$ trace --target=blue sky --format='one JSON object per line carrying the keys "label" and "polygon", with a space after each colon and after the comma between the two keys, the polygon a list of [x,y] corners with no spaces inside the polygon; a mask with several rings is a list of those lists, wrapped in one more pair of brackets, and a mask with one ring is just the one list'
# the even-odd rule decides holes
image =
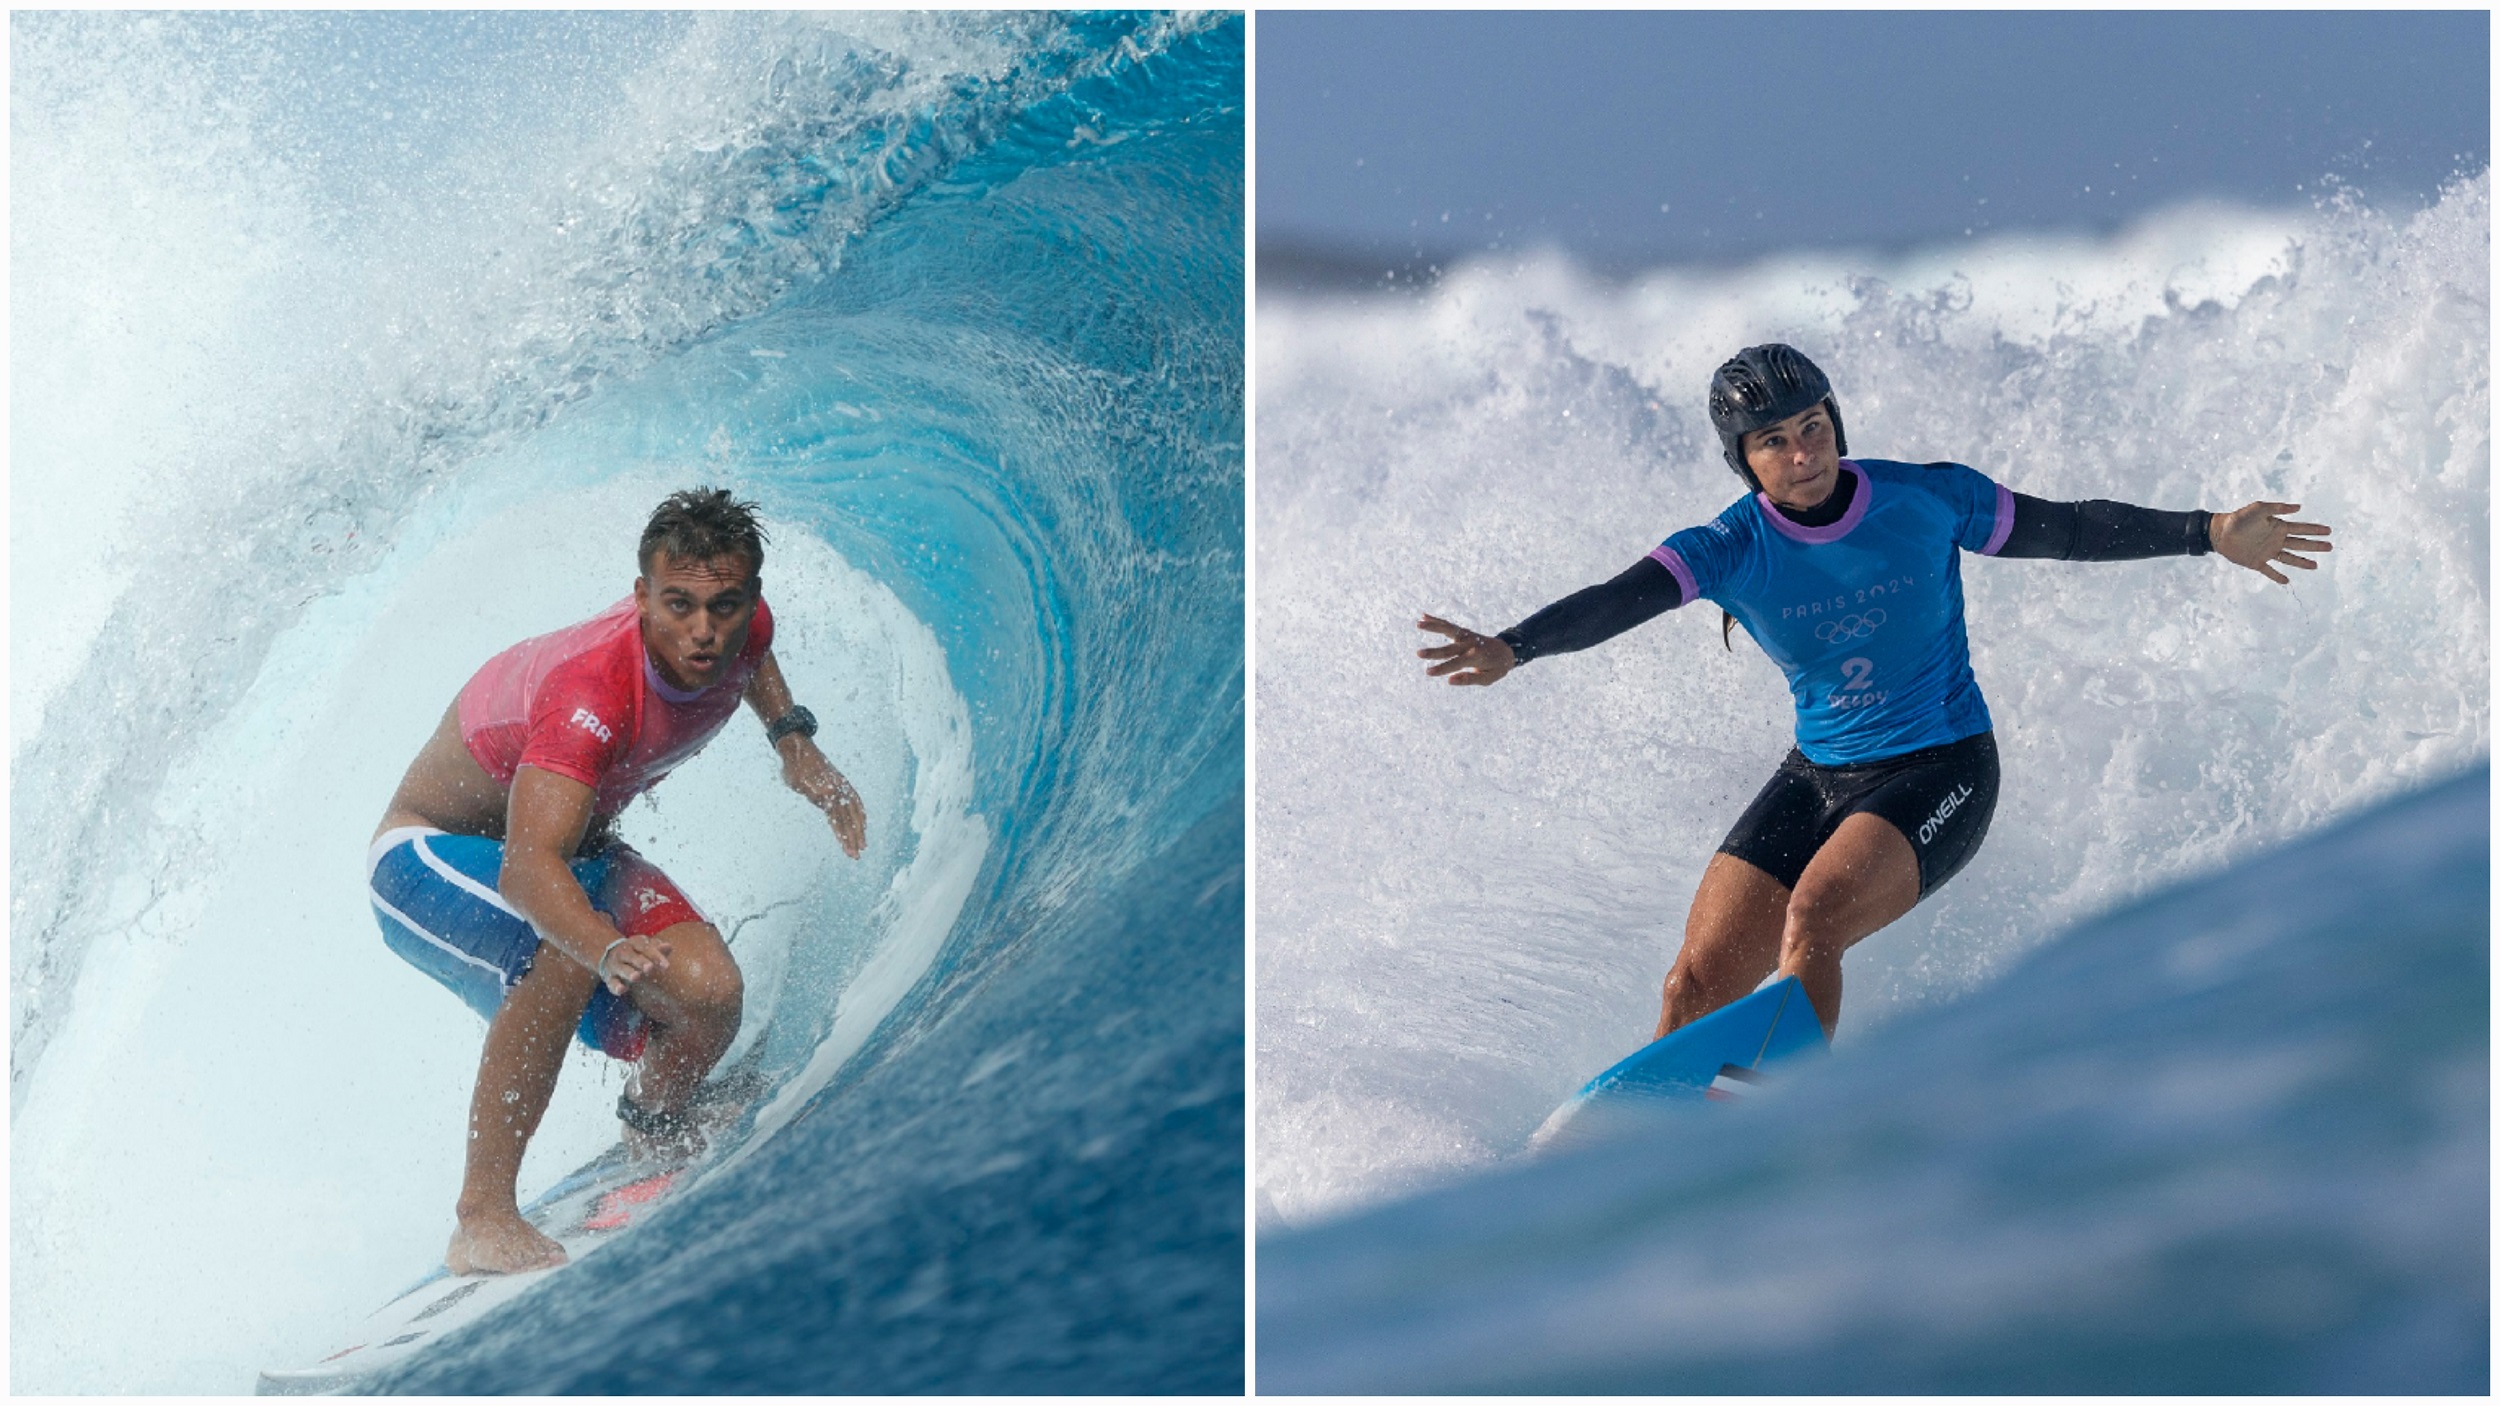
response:
{"label": "blue sky", "polygon": [[1601,264],[1742,258],[1785,247],[1899,247],[2021,229],[2106,230],[2153,209],[2204,196],[2263,205],[2304,204],[2337,179],[2384,206],[2419,206],[2452,174],[2488,165],[2489,17],[2484,13],[1261,12],[1257,18],[1257,216],[1260,244],[1413,255],[1557,242]]}

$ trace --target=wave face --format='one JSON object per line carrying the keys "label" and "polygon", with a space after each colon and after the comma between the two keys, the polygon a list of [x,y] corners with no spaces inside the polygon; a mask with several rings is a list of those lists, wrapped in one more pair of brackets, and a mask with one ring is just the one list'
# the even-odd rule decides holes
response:
{"label": "wave face", "polygon": [[[381,948],[361,894],[363,846],[401,770],[469,670],[505,644],[588,615],[628,590],[640,520],[668,490],[719,481],[762,504],[780,659],[870,810],[869,852],[849,863],[743,722],[628,813],[623,829],[713,914],[748,972],[748,1021],[730,1055],[766,1077],[752,1132],[651,1222],[401,1372],[401,1389],[485,1391],[1237,1391],[1242,1346],[1243,24],[1237,15],[13,16],[13,585],[69,598],[49,619],[13,615],[12,858],[12,1386],[21,1391],[238,1391],[258,1368],[307,1359],[441,1252],[481,1024]],[[522,1175],[524,1199],[611,1143],[620,1068],[577,1050]]]}
{"label": "wave face", "polygon": [[2285,590],[2214,559],[2106,564],[1971,560],[1963,569],[1975,671],[1994,715],[2006,778],[1990,839],[1950,888],[1851,954],[1840,1048],[1910,1013],[1974,993],[2068,924],[2470,764],[2489,747],[2489,172],[2401,220],[2348,202],[2287,214],[2182,209],[2107,241],[2003,240],[1880,264],[1833,256],[1601,282],[1557,256],[1475,264],[1411,296],[1263,298],[1258,327],[1258,791],[1259,1223],[1302,1225],[1500,1161],[1574,1088],[1646,1038],[1703,864],[1788,747],[1794,715],[1780,676],[1745,639],[1722,651],[1716,610],[1684,610],[1587,653],[1537,662],[1493,689],[1454,690],[1421,676],[1419,611],[1494,630],[1626,567],[1675,528],[1708,520],[1738,494],[1703,409],[1710,370],[1737,346],[1785,339],[1833,374],[1854,451],[1907,461],[1958,460],[2037,497],[2229,508],[2259,498],[2294,501],[2336,531],[2333,557]]}
{"label": "wave face", "polygon": [[2486,1393],[2489,1379],[2489,770],[2483,767],[2081,926],[2038,949],[1981,998],[1909,1016],[1741,1106],[1682,1106],[1614,1142],[1497,1173],[1334,1225],[1260,1241],[1259,1385],[1278,1392],[1833,1394]]}

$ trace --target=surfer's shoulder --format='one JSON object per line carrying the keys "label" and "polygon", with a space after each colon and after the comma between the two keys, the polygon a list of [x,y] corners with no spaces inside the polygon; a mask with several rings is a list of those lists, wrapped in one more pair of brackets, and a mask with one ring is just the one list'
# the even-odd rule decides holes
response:
{"label": "surfer's shoulder", "polygon": [[1662,540],[1660,549],[1672,551],[1688,560],[1699,557],[1715,561],[1733,560],[1732,554],[1743,552],[1759,530],[1759,517],[1751,508],[1750,498],[1740,498],[1709,520],[1675,530]]}
{"label": "surfer's shoulder", "polygon": [[1971,472],[1966,465],[1951,461],[1911,462],[1853,456],[1849,461],[1854,464],[1871,479],[1881,482],[1900,482],[1923,483],[1932,481],[1938,475]]}
{"label": "surfer's shoulder", "polygon": [[1951,481],[1967,476],[1985,477],[1965,464],[1956,461],[1910,462],[1852,457],[1851,461],[1873,482],[1906,484],[1915,487],[1936,489]]}
{"label": "surfer's shoulder", "polygon": [[1923,504],[1923,511],[1944,520],[1957,520],[1973,512],[1987,512],[1997,507],[2000,487],[1989,477],[1957,461],[1937,461],[1921,463],[1870,459],[1853,459],[1872,487],[1880,488],[1897,502],[1905,490],[1908,501]]}
{"label": "surfer's shoulder", "polygon": [[1761,519],[1753,494],[1746,494],[1735,499],[1712,518],[1685,530],[1705,534],[1730,543],[1742,541],[1760,529]]}

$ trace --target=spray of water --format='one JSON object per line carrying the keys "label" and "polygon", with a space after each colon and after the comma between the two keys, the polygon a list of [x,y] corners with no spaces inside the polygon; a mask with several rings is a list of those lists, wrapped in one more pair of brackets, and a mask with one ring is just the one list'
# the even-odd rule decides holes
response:
{"label": "spray of water", "polygon": [[[729,934],[750,982],[745,1034],[775,1082],[765,1133],[784,1125],[931,969],[999,838],[978,762],[1012,773],[1073,706],[1061,618],[1013,634],[996,622],[1060,611],[1094,584],[1096,518],[1039,514],[997,482],[1044,502],[1115,476],[1078,452],[1117,432],[1159,445],[1097,375],[1066,414],[1092,342],[1021,358],[1014,382],[934,353],[975,344],[1005,362],[1021,327],[949,341],[937,315],[912,322],[918,341],[781,310],[843,283],[844,259],[1055,98],[1208,28],[1205,18],[1016,16],[57,16],[13,16],[12,823],[12,1385],[24,1391],[236,1389],[259,1367],[306,1356],[440,1253],[479,1030],[474,1017],[382,957],[357,881],[378,806],[462,679],[496,648],[603,608],[628,588],[639,521],[664,492],[718,477],[766,501],[782,662],[871,811],[870,853],[850,864],[749,738],[708,750],[623,821]],[[524,1197],[614,1140],[615,1068],[583,1056],[567,1074],[521,1178]],[[979,562],[978,610],[955,610],[921,555]],[[911,517],[912,531],[873,539],[822,480]],[[1053,701],[957,676],[967,656]],[[903,394],[951,375],[966,394],[926,408]],[[826,424],[871,424],[882,440],[858,453]],[[1156,776],[1119,799],[1152,806],[1182,782]],[[1184,599],[1210,567],[1168,573]],[[1145,748],[1191,776],[1198,756]]]}
{"label": "spray of water", "polygon": [[1645,1039],[1701,866],[1787,746],[1790,707],[1778,672],[1739,636],[1730,654],[1705,604],[1581,655],[1539,661],[1488,691],[1427,683],[1413,654],[1423,610],[1492,630],[1623,568],[1672,530],[1708,519],[1736,495],[1700,403],[1710,369],[1738,345],[1786,339],[1832,372],[1856,452],[1909,461],[1956,459],[2035,496],[2223,509],[2258,498],[2294,501],[2336,530],[2333,558],[2286,590],[2212,558],[2109,565],[1965,561],[1972,653],[2005,757],[2005,790],[1986,849],[1948,889],[1851,955],[1842,1043],[1907,1009],[1965,995],[2067,922],[2465,764],[2488,749],[2488,173],[2402,219],[2342,199],[2303,213],[2176,210],[2105,242],[2016,238],[1897,260],[1790,258],[1727,274],[1671,270],[1609,284],[1552,255],[1476,263],[1419,296],[1263,301],[1259,326],[1258,1157],[1262,1216],[1287,1223],[1395,1193],[1507,1154],[1573,1085]]}

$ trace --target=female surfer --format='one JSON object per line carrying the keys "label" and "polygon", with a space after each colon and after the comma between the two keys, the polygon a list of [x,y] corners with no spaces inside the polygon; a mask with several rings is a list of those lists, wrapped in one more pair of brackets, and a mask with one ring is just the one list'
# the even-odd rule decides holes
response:
{"label": "female surfer", "polygon": [[2287,585],[2279,566],[2315,569],[2309,554],[2330,551],[2328,526],[2284,520],[2298,504],[2257,501],[2230,513],[2164,512],[2103,500],[2059,504],[2012,492],[1966,466],[1847,458],[1844,428],[1827,377],[1799,351],[1771,343],[1745,349],[1716,370],[1707,401],[1728,462],[1751,491],[1707,524],[1677,532],[1614,579],[1569,595],[1493,636],[1426,614],[1419,625],[1450,640],[1418,654],[1456,685],[1490,685],[1532,658],[1586,649],[1678,606],[1705,597],[1726,611],[1723,634],[1739,621],[1786,675],[1797,708],[1796,744],[1711,858],[1692,902],[1682,947],[1664,983],[1659,1037],[1749,993],[1771,973],[1797,977],[1828,1034],[1837,1026],[1845,950],[1907,912],[1966,865],[1986,833],[1998,792],[1998,761],[1990,717],[1968,661],[1958,554],[2106,561],[2212,553]]}

